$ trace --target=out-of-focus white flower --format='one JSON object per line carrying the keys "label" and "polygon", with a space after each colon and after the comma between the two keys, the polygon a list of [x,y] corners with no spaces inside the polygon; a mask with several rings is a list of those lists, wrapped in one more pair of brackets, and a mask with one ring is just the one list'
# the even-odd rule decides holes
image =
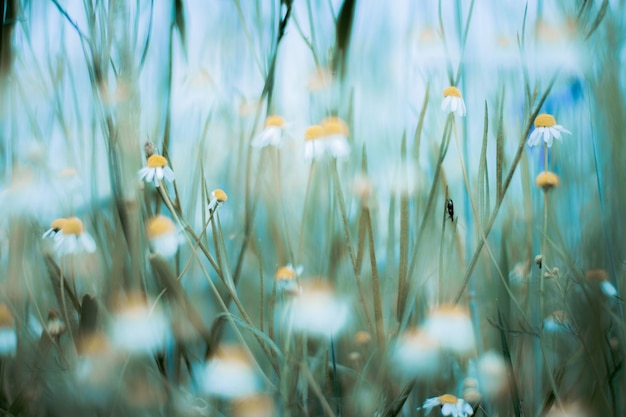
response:
{"label": "out-of-focus white flower", "polygon": [[268,146],[281,147],[286,134],[285,129],[285,121],[281,116],[275,115],[269,115],[266,120],[264,129],[252,140],[251,145],[252,147],[261,148]]}
{"label": "out-of-focus white flower", "polygon": [[215,353],[208,361],[202,370],[201,375],[201,379],[204,391],[210,394],[230,399],[241,397],[247,397],[256,394],[260,388],[260,384],[254,371],[252,359],[246,350],[239,346],[224,345],[219,347]]}
{"label": "out-of-focus white flower", "polygon": [[55,243],[55,249],[59,256],[71,254],[92,253],[96,252],[96,244],[90,234],[85,231],[84,226],[81,220],[75,217],[65,219],[63,218],[55,219],[52,223],[50,229],[43,234],[43,238],[53,238]]}
{"label": "out-of-focus white flower", "polygon": [[466,107],[460,91],[459,89],[453,86],[451,86],[444,89],[443,93],[444,99],[441,106],[442,111],[449,113],[454,113],[456,116],[461,117],[465,116],[466,112]]}
{"label": "out-of-focus white flower", "polygon": [[16,351],[17,343],[17,337],[15,327],[14,318],[11,311],[7,305],[3,303],[0,303],[0,356],[14,356]]}
{"label": "out-of-focus white flower", "polygon": [[474,411],[470,405],[462,399],[450,394],[445,394],[438,397],[433,397],[426,400],[422,406],[417,409],[425,409],[427,415],[434,407],[441,406],[441,414],[445,416],[460,417],[465,417],[473,415]]}
{"label": "out-of-focus white flower", "polygon": [[146,166],[139,170],[138,175],[140,180],[144,180],[149,183],[153,182],[156,187],[159,187],[160,181],[164,178],[170,182],[174,181],[175,177],[174,173],[168,165],[167,160],[163,156],[154,154],[147,159]]}
{"label": "out-of-focus white flower", "polygon": [[441,356],[440,347],[432,337],[424,331],[416,328],[407,330],[399,336],[391,352],[390,360],[394,372],[407,379],[418,377],[428,378],[434,375],[440,369]]}
{"label": "out-of-focus white flower", "polygon": [[543,326],[544,324],[544,330],[550,332],[559,332],[568,331],[569,325],[570,325],[568,316],[565,312],[561,310],[557,310],[544,319]]}
{"label": "out-of-focus white flower", "polygon": [[449,350],[460,355],[471,354],[475,349],[475,339],[472,325],[468,311],[464,308],[454,305],[442,305],[431,311],[423,327],[427,334],[436,341],[441,348]]}
{"label": "out-of-focus white flower", "polygon": [[310,161],[326,155],[336,158],[343,158],[350,154],[350,146],[348,141],[349,131],[347,124],[341,119],[337,117],[330,117],[323,120],[320,125],[313,125],[308,127],[305,132],[305,160]]}
{"label": "out-of-focus white flower", "polygon": [[151,309],[147,300],[143,294],[139,293],[132,293],[118,301],[117,311],[114,314],[113,320],[110,326],[110,336],[113,346],[124,351],[136,353],[148,353],[160,347],[165,343],[169,330],[167,321],[161,312],[158,308]]}
{"label": "out-of-focus white flower", "polygon": [[561,133],[571,134],[571,132],[556,123],[555,119],[552,115],[544,113],[537,116],[534,122],[535,129],[533,131],[530,135],[528,141],[528,146],[532,147],[540,144],[542,139],[546,143],[548,147],[551,147],[553,143],[553,139],[555,138],[562,142]]}
{"label": "out-of-focus white flower", "polygon": [[592,284],[600,285],[599,286],[603,294],[604,294],[608,297],[617,297],[618,295],[617,289],[613,285],[608,278],[606,271],[599,269],[594,270],[590,270],[586,272],[586,279]]}
{"label": "out-of-focus white flower", "polygon": [[228,200],[228,197],[226,193],[221,189],[216,189],[212,191],[211,195],[211,199],[208,206],[209,211],[213,211],[223,204]]}
{"label": "out-of-focus white flower", "polygon": [[493,351],[488,351],[479,358],[477,367],[478,371],[479,386],[481,391],[488,397],[493,398],[503,394],[507,392],[509,379],[508,376],[508,367],[501,355]]}
{"label": "out-of-focus white flower", "polygon": [[292,295],[296,295],[300,292],[300,288],[297,280],[298,276],[302,273],[304,267],[300,266],[295,268],[290,264],[283,266],[279,267],[276,272],[274,277],[275,281],[276,289],[277,293]]}
{"label": "out-of-focus white flower", "polygon": [[118,358],[110,348],[109,341],[103,333],[97,332],[86,335],[78,340],[78,351],[79,355],[76,365],[73,369],[75,378],[82,395],[87,399],[93,402],[100,404],[106,403],[112,392],[115,386],[114,379],[118,376],[119,364]]}
{"label": "out-of-focus white flower", "polygon": [[332,336],[340,332],[349,319],[349,307],[348,302],[336,294],[333,286],[328,281],[317,279],[303,281],[300,295],[290,300],[288,304],[289,308],[287,316],[293,326],[294,330],[312,335],[324,337]]}
{"label": "out-of-focus white flower", "polygon": [[167,258],[175,255],[178,249],[179,241],[179,237],[177,229],[171,219],[162,215],[158,215],[146,221],[146,234],[150,245],[153,251]]}

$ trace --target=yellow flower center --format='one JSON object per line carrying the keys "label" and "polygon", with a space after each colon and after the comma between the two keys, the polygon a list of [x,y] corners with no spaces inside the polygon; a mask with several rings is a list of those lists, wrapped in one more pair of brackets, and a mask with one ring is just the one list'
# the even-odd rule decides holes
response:
{"label": "yellow flower center", "polygon": [[438,397],[439,402],[443,404],[456,404],[458,399],[457,398],[456,396],[449,394],[445,394],[443,395]]}
{"label": "yellow flower center", "polygon": [[173,232],[176,230],[175,226],[171,219],[167,217],[162,215],[158,215],[150,219],[146,223],[146,234],[149,239],[157,238]]}
{"label": "yellow flower center", "polygon": [[228,198],[226,193],[221,189],[216,189],[212,192],[212,196],[219,202],[222,203],[226,202]]}
{"label": "yellow flower center", "polygon": [[151,155],[147,160],[147,166],[150,168],[157,168],[162,167],[160,168],[167,166],[167,161],[163,156],[159,155]]}
{"label": "yellow flower center", "polygon": [[282,117],[275,115],[271,115],[269,116],[268,116],[265,122],[265,127],[282,127],[284,124],[284,120]]}
{"label": "yellow flower center", "polygon": [[459,89],[453,86],[451,86],[444,89],[443,94],[444,97],[452,96],[461,98],[462,97],[461,93]]}
{"label": "yellow flower center", "polygon": [[349,134],[349,129],[346,123],[341,119],[337,117],[330,117],[322,120],[322,126],[324,130],[326,135],[336,135],[334,134],[345,136],[347,137]]}
{"label": "yellow flower center", "polygon": [[275,275],[275,279],[276,281],[283,280],[290,280],[295,279],[296,275],[295,271],[292,267],[288,266],[283,266],[279,268],[278,269]]}
{"label": "yellow flower center", "polygon": [[51,228],[56,231],[61,230],[66,222],[66,219],[64,218],[60,218],[54,220],[51,225]]}
{"label": "yellow flower center", "polygon": [[305,141],[317,140],[318,139],[324,135],[325,131],[323,127],[319,125],[312,125],[307,128],[305,132]]}
{"label": "yellow flower center", "polygon": [[0,303],[0,327],[13,327],[14,323],[14,319],[12,314],[10,310],[6,304],[2,303]]}
{"label": "yellow flower center", "polygon": [[545,127],[551,127],[556,125],[556,121],[554,117],[552,115],[544,113],[537,116],[535,120],[534,124],[536,128]]}
{"label": "yellow flower center", "polygon": [[535,181],[537,186],[544,189],[545,192],[559,185],[560,181],[558,176],[554,172],[545,171],[538,174]]}
{"label": "yellow flower center", "polygon": [[60,228],[64,235],[73,235],[77,236],[81,235],[84,231],[84,226],[81,220],[75,217],[70,218],[66,219],[65,220]]}

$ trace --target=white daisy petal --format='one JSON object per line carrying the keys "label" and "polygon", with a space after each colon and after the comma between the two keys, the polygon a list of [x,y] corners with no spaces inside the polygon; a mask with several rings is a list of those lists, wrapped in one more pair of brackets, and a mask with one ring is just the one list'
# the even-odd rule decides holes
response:
{"label": "white daisy petal", "polygon": [[556,126],[550,128],[550,132],[553,137],[560,140],[561,139],[561,135],[558,129],[556,129]]}
{"label": "white daisy petal", "polygon": [[452,98],[453,97],[449,96],[444,99],[441,106],[441,110],[447,113],[450,112],[450,105]]}
{"label": "white daisy petal", "polygon": [[156,170],[156,179],[161,180],[164,178],[163,168],[159,167],[157,167]]}
{"label": "white daisy petal", "polygon": [[164,176],[167,181],[172,182],[174,181],[175,177],[174,173],[172,169],[166,166],[166,167],[163,168],[163,172]]}
{"label": "white daisy petal", "polygon": [[465,101],[461,99],[460,101],[460,105],[459,109],[458,116],[463,117],[466,115],[466,107],[464,102]]}
{"label": "white daisy petal", "polygon": [[530,135],[528,142],[528,146],[533,147],[538,145],[541,139],[542,133],[539,129],[535,129]]}
{"label": "white daisy petal", "polygon": [[[548,135],[547,139],[546,140],[547,146],[548,148],[552,147],[553,143],[553,139],[552,135]],[[545,135],[544,136],[545,138]]]}
{"label": "white daisy petal", "polygon": [[148,171],[146,174],[144,178],[146,182],[152,182],[154,178],[156,172],[155,169],[149,168],[148,167]]}
{"label": "white daisy petal", "polygon": [[148,167],[144,167],[138,171],[138,178],[142,180],[148,175],[151,170],[152,169]]}
{"label": "white daisy petal", "polygon": [[450,97],[450,112],[455,113],[456,113],[457,108],[458,104],[458,99],[454,97]]}
{"label": "white daisy petal", "polygon": [[448,416],[455,412],[455,408],[456,408],[455,404],[451,404],[445,403],[444,405],[443,403],[441,410],[441,414],[445,416]]}
{"label": "white daisy petal", "polygon": [[96,244],[94,240],[89,234],[85,232],[79,237],[82,247],[86,252],[90,253],[94,253],[96,250]]}
{"label": "white daisy petal", "polygon": [[[545,128],[541,128],[543,133],[543,138],[544,142],[549,143],[549,142],[551,139],[551,137],[549,129]],[[550,146],[550,145],[551,144],[547,145]]]}

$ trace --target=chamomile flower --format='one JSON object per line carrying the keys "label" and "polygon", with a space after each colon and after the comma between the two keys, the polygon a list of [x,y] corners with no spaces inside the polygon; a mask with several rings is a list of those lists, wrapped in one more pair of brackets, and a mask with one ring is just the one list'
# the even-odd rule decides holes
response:
{"label": "chamomile flower", "polygon": [[341,119],[337,117],[328,117],[322,121],[321,125],[324,130],[324,139],[326,143],[326,150],[332,157],[339,158],[347,156],[350,152],[350,146],[348,141],[349,129],[346,123]]}
{"label": "chamomile flower", "polygon": [[159,187],[160,181],[164,178],[168,181],[172,182],[175,178],[174,173],[168,166],[167,160],[163,156],[154,154],[147,159],[146,166],[141,169],[138,173],[139,179],[144,180],[149,183],[153,182],[156,187]]}
{"label": "chamomile flower", "polygon": [[199,374],[203,390],[210,394],[230,399],[245,397],[257,394],[260,388],[260,383],[256,374],[253,368],[253,361],[248,352],[239,346],[229,345],[223,345],[218,347],[215,353],[208,361]]}
{"label": "chamomile flower", "polygon": [[448,393],[440,396],[427,399],[422,406],[417,409],[425,409],[427,415],[434,407],[441,406],[441,415],[445,416],[460,417],[465,417],[473,415],[474,411],[470,404],[469,404],[464,400]]}
{"label": "chamomile flower", "polygon": [[251,141],[251,146],[257,148],[262,148],[268,146],[280,147],[282,145],[285,135],[285,121],[281,116],[275,115],[269,115],[266,120],[264,129]]}
{"label": "chamomile flower", "polygon": [[305,132],[305,143],[304,148],[305,154],[305,158],[307,161],[311,161],[320,157],[324,154],[326,149],[326,145],[323,140],[324,136],[324,128],[319,125],[312,125],[307,128]]}
{"label": "chamomile flower", "polygon": [[68,254],[86,253],[94,253],[96,250],[96,245],[94,240],[89,233],[87,233],[81,220],[75,217],[64,219],[57,219],[53,221],[51,227],[43,236],[45,238],[53,238],[55,243],[55,249],[60,256]]}
{"label": "chamomile flower", "polygon": [[347,124],[341,119],[337,117],[328,117],[322,121],[320,125],[313,125],[307,128],[305,132],[305,157],[307,161],[316,159],[326,154],[335,158],[341,158],[350,154],[350,146],[348,141],[349,131]]}
{"label": "chamomile flower", "polygon": [[617,297],[618,295],[617,289],[613,285],[610,281],[607,273],[603,270],[599,269],[591,270],[586,272],[586,278],[588,282],[599,285],[602,292],[604,294],[608,297]]}
{"label": "chamomile flower", "polygon": [[444,99],[441,106],[442,111],[449,113],[453,113],[459,117],[464,117],[466,113],[466,107],[461,93],[459,89],[453,86],[451,86],[444,89],[443,93]]}
{"label": "chamomile flower", "polygon": [[549,171],[544,171],[537,175],[535,180],[537,187],[541,188],[546,192],[556,187],[560,184],[560,180],[558,176],[554,173]]}
{"label": "chamomile flower", "polygon": [[301,266],[295,268],[290,264],[277,268],[279,269],[276,272],[274,277],[276,286],[276,291],[280,293],[292,295],[296,295],[300,292],[300,288],[297,282],[297,277],[303,272],[303,267]]}
{"label": "chamomile flower", "polygon": [[164,345],[169,330],[168,323],[160,309],[151,307],[148,301],[144,295],[140,293],[132,293],[120,300],[115,312],[113,320],[110,327],[110,335],[113,346],[123,351],[137,353],[147,353]]}
{"label": "chamomile flower", "polygon": [[208,207],[209,211],[213,211],[226,202],[228,198],[227,194],[221,189],[216,189],[212,191],[211,195],[211,199]]}
{"label": "chamomile flower", "polygon": [[311,335],[322,337],[334,336],[342,330],[349,320],[350,306],[346,299],[337,294],[333,286],[330,282],[319,279],[311,279],[303,282],[300,294],[292,300],[289,301],[289,318],[294,330]]}
{"label": "chamomile flower", "polygon": [[15,355],[17,344],[17,337],[15,329],[15,323],[14,318],[8,306],[4,303],[0,303],[0,356],[11,356]]}
{"label": "chamomile flower", "polygon": [[427,334],[437,342],[442,348],[460,355],[465,355],[474,352],[475,348],[475,340],[472,323],[468,311],[464,308],[454,305],[442,305],[431,311],[423,327]]}
{"label": "chamomile flower", "polygon": [[158,215],[146,221],[146,235],[149,241],[150,246],[154,252],[156,252],[168,258],[176,254],[179,243],[179,238],[177,230],[171,219],[162,215]]}
{"label": "chamomile flower", "polygon": [[561,135],[562,133],[571,134],[571,132],[556,123],[555,119],[552,115],[544,113],[537,116],[534,123],[535,127],[528,140],[528,146],[532,147],[539,145],[542,139],[546,143],[548,147],[552,146],[554,137],[555,138],[562,142]]}

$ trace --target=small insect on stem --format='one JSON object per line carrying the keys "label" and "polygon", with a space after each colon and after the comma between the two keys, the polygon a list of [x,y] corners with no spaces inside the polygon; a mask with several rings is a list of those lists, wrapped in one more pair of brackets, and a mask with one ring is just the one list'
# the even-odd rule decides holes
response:
{"label": "small insect on stem", "polygon": [[449,220],[454,223],[454,204],[452,199],[448,199],[446,203],[446,208],[448,216]]}

